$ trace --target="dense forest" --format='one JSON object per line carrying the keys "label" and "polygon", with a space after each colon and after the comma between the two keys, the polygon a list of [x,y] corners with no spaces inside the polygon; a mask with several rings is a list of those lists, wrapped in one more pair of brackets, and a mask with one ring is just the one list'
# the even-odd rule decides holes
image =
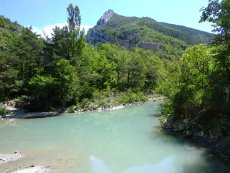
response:
{"label": "dense forest", "polygon": [[94,46],[87,44],[84,31],[80,30],[81,19],[79,8],[70,4],[67,9],[68,15],[68,25],[61,28],[54,27],[52,36],[44,39],[32,32],[30,28],[23,27],[1,16],[0,64],[1,71],[0,75],[1,85],[0,100],[3,101],[15,98],[25,100],[25,108],[31,111],[48,111],[53,109],[71,107],[72,110],[79,108],[89,109],[90,103],[95,101],[93,109],[109,102],[104,98],[111,95],[115,96],[119,93],[123,93],[114,99],[116,99],[114,104],[128,103],[147,99],[145,93],[152,90],[156,84],[157,79],[156,70],[163,62],[151,51],[145,51],[139,48],[135,48],[128,50],[118,45],[114,45],[107,43]]}
{"label": "dense forest", "polygon": [[218,33],[212,44],[204,45],[198,45],[188,48],[178,62],[176,61],[170,63],[164,75],[164,80],[161,80],[158,88],[168,99],[163,107],[164,111],[164,116],[168,118],[165,122],[165,127],[172,128],[185,133],[188,135],[194,135],[215,138],[222,138],[230,135],[230,85],[230,20],[230,1],[226,0],[220,1],[214,0],[209,2],[208,6],[202,9],[202,14],[200,22],[208,21],[212,23],[214,27],[214,32]]}
{"label": "dense forest", "polygon": [[[146,100],[147,96],[155,91],[167,97],[162,109],[165,127],[171,128],[183,122],[179,129],[191,135],[196,130],[201,131],[208,136],[213,135],[216,129],[221,132],[219,137],[228,136],[230,132],[230,59],[230,15],[230,0],[221,1],[211,0],[207,7],[202,9],[201,22],[208,21],[214,24],[214,30],[217,34],[211,44],[196,44],[210,42],[212,34],[203,33],[183,27],[157,22],[148,18],[139,19],[134,22],[134,18],[126,18],[115,15],[114,22],[118,23],[119,31],[115,38],[126,38],[134,35],[138,36],[131,39],[132,46],[124,47],[117,42],[112,43],[99,43],[91,45],[87,43],[84,31],[80,30],[81,20],[79,7],[70,4],[67,9],[68,17],[66,27],[54,27],[52,37],[43,38],[30,30],[33,28],[26,28],[0,15],[0,102],[16,98],[26,101],[24,107],[31,111],[47,111],[67,108],[71,111],[81,108],[87,109],[96,108],[104,104],[108,104],[112,94],[116,104],[129,103]],[[140,38],[144,38],[144,43],[151,42],[160,45],[158,51],[140,49]],[[116,31],[106,27],[99,22],[99,28],[114,35]],[[3,107],[0,112],[4,113]],[[126,24],[124,28],[122,22]],[[93,39],[88,36],[88,40]],[[150,29],[153,26],[155,30]],[[93,35],[91,30],[89,34]]]}

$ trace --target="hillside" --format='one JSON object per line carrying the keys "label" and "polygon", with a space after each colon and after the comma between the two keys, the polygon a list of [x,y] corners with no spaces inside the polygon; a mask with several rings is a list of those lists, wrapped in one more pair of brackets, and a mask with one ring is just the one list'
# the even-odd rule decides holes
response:
{"label": "hillside", "polygon": [[30,78],[34,75],[35,69],[35,65],[40,57],[41,57],[41,53],[43,45],[43,40],[38,37],[37,35],[32,32],[30,28],[23,27],[16,22],[12,22],[8,19],[3,16],[0,16],[0,84],[1,82],[0,89],[0,101],[10,98],[14,98],[18,95],[26,93],[26,87]]}
{"label": "hillside", "polygon": [[12,22],[8,19],[3,16],[0,16],[0,50],[2,50],[6,49],[7,46],[11,43],[13,43],[13,38],[16,37],[22,28],[20,25],[15,22],[14,23]]}
{"label": "hillside", "polygon": [[[44,39],[32,32],[30,28],[26,28],[1,16],[0,21],[0,108],[0,116],[6,113],[5,109],[1,104],[13,99],[17,98],[21,101],[17,105],[21,105],[28,111],[44,111],[63,110],[69,107],[70,112],[77,110],[93,110],[102,107],[110,107],[117,105],[147,100],[148,95],[152,94],[152,89],[156,86],[157,76],[157,69],[163,66],[162,61],[151,51],[145,51],[142,49],[136,48],[130,51],[119,45],[106,43],[95,46],[86,43],[84,33],[80,31],[80,27],[76,23],[71,29],[69,24],[73,24],[73,21],[69,21],[68,25],[61,28],[55,27],[51,38]],[[74,8],[71,4],[68,8],[72,9]],[[68,16],[74,16],[71,12]],[[111,99],[111,91],[112,93],[112,102]]]}
{"label": "hillside", "polygon": [[87,42],[94,45],[98,43],[103,43],[107,42],[114,43],[118,43],[125,47],[129,49],[137,46],[145,49],[149,49],[158,53],[162,57],[169,59],[180,56],[182,52],[185,49],[190,45],[201,43],[209,42],[211,40],[212,34],[205,32],[182,26],[158,22],[150,18],[145,17],[141,18],[133,17],[128,17],[122,16],[117,14],[111,10],[107,10],[97,23],[97,25],[89,30],[87,34]]}

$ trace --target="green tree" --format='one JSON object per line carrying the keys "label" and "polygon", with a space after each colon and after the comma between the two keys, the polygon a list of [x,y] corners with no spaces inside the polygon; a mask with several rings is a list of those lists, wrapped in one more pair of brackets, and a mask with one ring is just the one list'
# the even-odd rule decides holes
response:
{"label": "green tree", "polygon": [[[1,89],[2,93],[1,95],[2,99],[10,99],[22,94],[27,94],[28,84],[29,80],[35,73],[37,68],[40,64],[42,58],[43,52],[43,40],[31,31],[31,28],[24,28],[20,26],[16,25],[21,28],[13,32],[6,29],[2,29],[0,33],[1,37],[0,42],[0,73]],[[14,26],[15,28],[15,24],[10,24]]]}
{"label": "green tree", "polygon": [[28,108],[29,109],[33,111],[46,111],[50,109],[50,108],[54,106],[55,99],[57,92],[56,94],[56,89],[57,83],[56,78],[53,77],[49,75],[42,75],[38,74],[31,78],[31,79],[29,83],[30,87],[30,91],[31,103]]}
{"label": "green tree", "polygon": [[185,53],[180,61],[181,73],[179,77],[179,89],[174,98],[173,99],[175,110],[181,114],[185,116],[192,116],[196,117],[198,112],[207,107],[210,97],[210,93],[209,78],[212,73],[213,69],[213,59],[210,48],[204,45],[199,45],[188,49]]}
{"label": "green tree", "polygon": [[230,0],[221,0],[223,1],[215,0],[210,0],[208,6],[202,9],[203,12],[201,18],[201,22],[207,21],[213,23],[214,31],[217,32],[217,39],[213,42],[216,47],[214,50],[215,69],[213,73],[210,81],[210,85],[213,86],[212,93],[212,105],[217,109],[213,111],[223,114],[230,114],[230,99],[229,101],[230,91]]}
{"label": "green tree", "polygon": [[78,95],[79,85],[79,80],[74,68],[68,61],[64,59],[59,59],[56,63],[53,70],[54,70],[54,74],[52,75],[38,74],[33,77],[29,82],[30,86],[31,94],[33,100],[32,104],[39,103],[40,107],[40,109],[44,110],[48,110],[52,107],[57,107],[62,106],[63,108],[67,105],[65,104],[75,103],[77,99]]}
{"label": "green tree", "polygon": [[79,85],[79,80],[74,67],[68,61],[64,59],[60,59],[56,64],[55,72],[55,76],[57,80],[57,89],[56,87],[57,93],[57,99],[61,102],[63,107],[65,107],[66,103],[70,103],[71,101],[75,103],[76,100],[78,95]]}
{"label": "green tree", "polygon": [[69,34],[68,41],[69,51],[68,51],[70,59],[72,59],[76,65],[77,61],[77,57],[79,57],[82,55],[83,49],[85,46],[85,42],[84,29],[82,32],[80,28],[81,22],[80,10],[78,6],[74,6],[73,4],[70,4],[67,9],[68,15],[68,30]]}
{"label": "green tree", "polygon": [[85,46],[85,39],[84,30],[80,30],[81,19],[79,7],[72,4],[70,4],[67,9],[68,15],[68,20],[67,18],[68,25],[61,28],[56,26],[53,30],[53,33],[51,38],[47,38],[46,41],[47,48],[46,49],[46,55],[49,56],[51,62],[56,61],[61,57],[71,61],[71,65],[72,64],[77,66],[82,54]]}
{"label": "green tree", "polygon": [[201,9],[202,13],[202,15],[200,21],[200,22],[204,22],[207,21],[213,23],[214,31],[218,33],[219,37],[217,37],[217,42],[224,43],[230,46],[230,0],[221,0],[223,1],[217,0],[209,0],[209,3],[207,7]]}

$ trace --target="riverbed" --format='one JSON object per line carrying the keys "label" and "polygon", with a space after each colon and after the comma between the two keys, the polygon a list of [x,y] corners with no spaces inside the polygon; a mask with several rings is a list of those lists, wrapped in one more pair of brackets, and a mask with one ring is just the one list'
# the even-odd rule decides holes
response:
{"label": "riverbed", "polygon": [[19,152],[23,154],[22,158],[15,161],[0,165],[0,173],[12,172],[16,170],[36,165],[49,167],[50,172],[61,173],[159,173],[215,173],[230,172],[228,167],[221,158],[211,153],[203,147],[195,144],[189,140],[183,137],[173,135],[160,129],[159,119],[160,109],[160,102],[151,102],[140,105],[133,105],[120,110],[99,112],[86,112],[75,114],[65,114],[60,116],[40,119],[30,119],[26,120],[20,119],[0,120],[0,154]]}

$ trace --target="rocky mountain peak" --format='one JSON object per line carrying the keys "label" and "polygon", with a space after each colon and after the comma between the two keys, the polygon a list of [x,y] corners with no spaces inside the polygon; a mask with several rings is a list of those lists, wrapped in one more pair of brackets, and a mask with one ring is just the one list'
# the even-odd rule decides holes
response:
{"label": "rocky mountain peak", "polygon": [[113,10],[109,9],[110,10],[107,10],[99,20],[97,23],[97,25],[104,25],[108,23],[108,22],[114,15],[115,14]]}

